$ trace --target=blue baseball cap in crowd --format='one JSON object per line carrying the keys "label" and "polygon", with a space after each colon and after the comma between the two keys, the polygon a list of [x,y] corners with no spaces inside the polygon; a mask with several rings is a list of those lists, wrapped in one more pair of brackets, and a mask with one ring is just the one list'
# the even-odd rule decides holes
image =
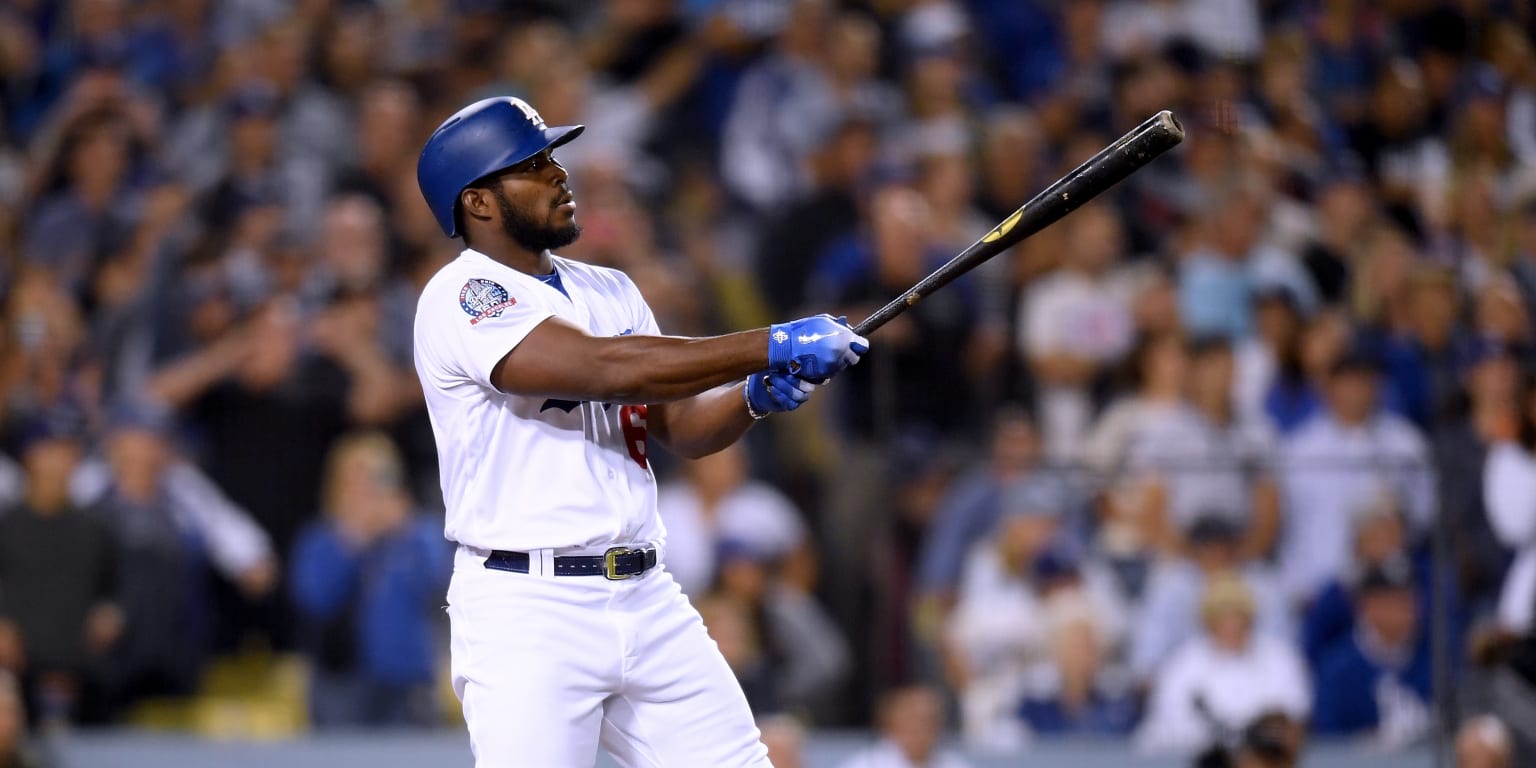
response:
{"label": "blue baseball cap in crowd", "polygon": [[224,104],[227,113],[231,119],[241,119],[254,117],[263,118],[272,118],[281,113],[281,97],[275,86],[263,80],[248,80],[238,85],[227,94]]}
{"label": "blue baseball cap in crowd", "polygon": [[23,417],[19,423],[16,435],[16,443],[18,455],[24,455],[33,448],[45,442],[69,440],[81,440],[87,435],[87,423],[84,413],[72,405],[61,404],[48,407]]}

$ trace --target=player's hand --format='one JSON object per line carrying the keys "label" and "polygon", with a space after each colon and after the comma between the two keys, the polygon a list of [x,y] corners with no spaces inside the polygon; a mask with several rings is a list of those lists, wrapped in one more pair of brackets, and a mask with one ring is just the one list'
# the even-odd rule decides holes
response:
{"label": "player's hand", "polygon": [[752,413],[758,415],[766,415],[770,413],[793,411],[808,400],[818,384],[801,379],[795,375],[771,371],[757,373],[747,378],[745,386],[745,397]]}
{"label": "player's hand", "polygon": [[845,317],[835,318],[826,314],[814,316],[771,326],[769,337],[769,364],[773,371],[791,373],[810,381],[823,381],[847,367],[857,363],[868,350],[868,340],[852,331]]}

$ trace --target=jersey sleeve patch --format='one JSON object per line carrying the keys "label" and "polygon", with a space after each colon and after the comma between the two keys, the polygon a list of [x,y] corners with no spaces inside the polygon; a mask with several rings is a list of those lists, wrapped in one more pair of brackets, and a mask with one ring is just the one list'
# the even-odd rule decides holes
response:
{"label": "jersey sleeve patch", "polygon": [[460,305],[464,312],[470,316],[470,325],[476,325],[485,320],[498,317],[507,309],[518,303],[504,287],[493,281],[480,278],[470,278],[461,289],[459,296]]}

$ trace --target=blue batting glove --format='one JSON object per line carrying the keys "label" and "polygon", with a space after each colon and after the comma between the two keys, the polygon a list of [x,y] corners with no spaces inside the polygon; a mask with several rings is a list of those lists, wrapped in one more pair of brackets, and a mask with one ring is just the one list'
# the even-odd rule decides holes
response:
{"label": "blue batting glove", "polygon": [[808,400],[818,384],[806,381],[790,374],[769,371],[755,374],[747,378],[744,391],[749,413],[756,419],[761,419],[771,413],[793,411]]}
{"label": "blue batting glove", "polygon": [[836,318],[826,314],[814,316],[771,326],[769,337],[769,362],[771,370],[795,374],[801,378],[817,382],[825,380],[849,366],[856,364],[869,347],[867,339],[854,333],[847,323],[846,317]]}

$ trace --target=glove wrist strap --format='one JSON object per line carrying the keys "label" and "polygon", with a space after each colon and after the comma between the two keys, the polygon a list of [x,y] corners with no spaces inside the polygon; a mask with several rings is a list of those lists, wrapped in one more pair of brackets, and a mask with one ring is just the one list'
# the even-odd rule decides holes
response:
{"label": "glove wrist strap", "polygon": [[[751,397],[751,380],[743,387],[743,399],[749,416],[755,421],[761,421],[767,417],[769,413],[760,413],[754,408]],[[764,387],[768,386],[766,373],[764,374],[761,382]]]}

